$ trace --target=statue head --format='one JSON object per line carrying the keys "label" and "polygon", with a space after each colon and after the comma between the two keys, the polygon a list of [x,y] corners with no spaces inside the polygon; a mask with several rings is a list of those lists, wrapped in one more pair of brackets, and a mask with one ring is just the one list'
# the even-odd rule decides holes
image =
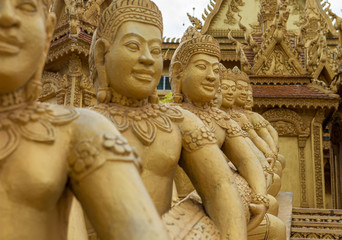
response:
{"label": "statue head", "polygon": [[250,82],[250,80],[247,74],[243,72],[237,67],[235,66],[231,71],[230,75],[230,79],[234,80],[236,84],[236,93],[234,99],[234,105],[238,106],[239,107],[244,107],[245,104],[247,99],[247,93],[249,88]]}
{"label": "statue head", "polygon": [[231,69],[227,69],[223,66],[225,65],[220,64],[220,70],[221,74],[220,77],[221,83],[222,101],[222,105],[221,103],[222,108],[232,108],[232,107],[234,103],[236,93],[236,84],[234,80],[234,78],[235,74],[233,73]]}
{"label": "statue head", "polygon": [[252,86],[253,85],[249,84],[248,92],[247,93],[247,97],[245,105],[245,109],[248,110],[252,110],[254,104],[253,97],[253,91]]}
{"label": "statue head", "polygon": [[185,98],[191,101],[200,102],[207,102],[213,100],[219,86],[219,72],[220,50],[220,46],[216,39],[209,35],[203,35],[194,28],[189,27],[182,38],[181,42],[174,54],[170,66],[170,78],[174,101],[180,103]]}
{"label": "statue head", "polygon": [[110,5],[103,13],[100,20],[98,28],[94,34],[90,51],[89,65],[91,74],[97,94],[97,98],[99,102],[109,102],[116,93],[129,98],[138,99],[143,99],[149,97],[155,92],[161,76],[163,60],[161,47],[163,26],[161,13],[155,3],[149,0],[114,0]]}
{"label": "statue head", "polygon": [[49,48],[55,24],[55,15],[49,12],[51,4],[49,0],[29,0],[25,1],[17,0],[0,0],[0,67],[0,95],[10,93],[20,89],[24,89],[26,101],[33,101],[38,98],[41,88],[41,77],[46,58]]}

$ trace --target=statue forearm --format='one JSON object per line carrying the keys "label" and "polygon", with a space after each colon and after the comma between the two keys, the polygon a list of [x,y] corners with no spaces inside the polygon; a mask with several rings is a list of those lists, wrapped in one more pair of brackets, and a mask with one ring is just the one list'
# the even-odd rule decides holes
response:
{"label": "statue forearm", "polygon": [[75,194],[80,201],[83,207],[100,238],[100,239],[107,240],[115,239],[130,240],[134,239],[139,240],[143,239],[148,240],[152,239],[156,240],[163,239],[169,239],[156,210],[141,180],[138,172],[133,164],[120,162],[108,162],[103,166],[84,178],[79,183],[72,181],[72,188]]}
{"label": "statue forearm", "polygon": [[279,138],[278,133],[275,129],[270,123],[267,127],[267,129],[271,135],[277,148],[279,149]]}
{"label": "statue forearm", "polygon": [[270,133],[267,128],[262,127],[262,128],[256,130],[257,134],[268,144],[270,148],[273,152],[275,154],[279,153],[278,152],[278,149]]}
{"label": "statue forearm", "polygon": [[254,153],[251,149],[246,142],[243,137],[235,137],[229,139],[225,141],[224,147],[223,149],[225,153],[235,166],[238,170],[241,176],[245,178],[245,179],[256,193],[264,195],[266,194],[266,186],[265,179],[261,165]]}
{"label": "statue forearm", "polygon": [[[267,143],[261,138],[257,134],[254,129],[251,129],[248,133],[250,137],[250,138],[255,145],[259,150],[263,152],[266,158],[269,157],[273,157],[275,158],[275,154],[272,151]],[[270,156],[273,155],[274,155],[274,156]]]}
{"label": "statue forearm", "polygon": [[242,240],[247,239],[247,219],[245,219],[243,212],[242,202],[234,182],[232,173],[226,162],[220,149],[213,143],[193,152],[183,151],[181,165],[190,178],[192,182],[203,201],[206,210],[211,218],[219,229],[221,234],[221,239],[228,240],[240,239]]}

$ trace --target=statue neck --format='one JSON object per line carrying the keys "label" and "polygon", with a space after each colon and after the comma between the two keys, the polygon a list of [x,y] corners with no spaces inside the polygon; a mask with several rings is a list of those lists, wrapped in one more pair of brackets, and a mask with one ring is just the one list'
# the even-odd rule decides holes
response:
{"label": "statue neck", "polygon": [[16,109],[26,104],[26,97],[25,88],[21,88],[12,92],[3,94],[0,94],[0,112],[4,112]]}
{"label": "statue neck", "polygon": [[243,111],[246,109],[242,106],[233,105],[232,109],[236,110]]}
{"label": "statue neck", "polygon": [[208,108],[213,105],[212,102],[204,102],[192,101],[187,98],[184,99],[184,103],[185,103],[195,106],[195,107],[204,109]]}
{"label": "statue neck", "polygon": [[124,96],[118,93],[112,89],[112,96],[111,103],[119,104],[119,105],[131,107],[140,107],[144,106],[148,104],[148,98],[140,99],[131,98],[126,96]]}

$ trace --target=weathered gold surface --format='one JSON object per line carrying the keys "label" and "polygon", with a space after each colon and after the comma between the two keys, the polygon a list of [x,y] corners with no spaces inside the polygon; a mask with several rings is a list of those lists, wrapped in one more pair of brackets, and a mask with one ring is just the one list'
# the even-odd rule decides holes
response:
{"label": "weathered gold surface", "polygon": [[[193,28],[189,28],[184,35],[180,44],[170,64],[171,84],[175,101],[183,108],[190,111],[200,118],[203,122],[212,132],[204,134],[216,136],[218,146],[222,149],[224,153],[235,166],[241,176],[236,176],[235,182],[237,185],[245,207],[245,211],[251,213],[246,215],[248,223],[249,239],[257,233],[252,232],[260,223],[264,217],[269,204],[269,200],[266,196],[267,189],[264,175],[261,164],[247,142],[243,131],[236,122],[232,120],[228,114],[211,105],[218,90],[220,82],[220,74],[221,70],[219,65],[220,53],[218,50],[218,43],[211,35],[203,35]],[[271,238],[266,239],[285,239],[285,226],[280,224],[277,228],[272,227],[273,219],[266,228],[263,229],[264,233],[271,230],[275,231]],[[184,180],[178,178],[183,184]],[[243,176],[244,180],[238,180]],[[242,182],[247,180],[246,185]],[[263,231],[257,230],[260,234]],[[265,218],[269,219],[267,214]]]}
{"label": "weathered gold surface", "polygon": [[[65,240],[67,236],[70,210],[74,195],[78,198],[101,239],[168,239],[166,232],[149,196],[140,178],[141,162],[135,149],[131,147],[110,122],[100,115],[85,109],[77,109],[35,102],[41,90],[40,80],[55,23],[55,14],[49,13],[50,5],[48,0],[28,1],[0,0],[0,160],[0,226],[0,239],[5,240],[32,239],[47,240]],[[81,239],[81,234],[74,239]]]}
{"label": "weathered gold surface", "polygon": [[93,38],[90,59],[90,65],[99,104],[91,108],[107,116],[135,148],[143,160],[143,169],[142,178],[147,189],[155,204],[160,215],[164,214],[171,208],[173,177],[178,164],[185,170],[202,199],[205,209],[220,231],[220,239],[247,239],[247,221],[244,217],[242,205],[238,192],[233,182],[233,175],[216,143],[216,138],[204,124],[193,114],[179,107],[155,104],[156,100],[155,90],[160,78],[162,67],[162,53],[161,48],[162,26],[161,15],[156,5],[151,0],[135,1],[118,0],[112,3],[104,12],[100,20],[98,29]]}

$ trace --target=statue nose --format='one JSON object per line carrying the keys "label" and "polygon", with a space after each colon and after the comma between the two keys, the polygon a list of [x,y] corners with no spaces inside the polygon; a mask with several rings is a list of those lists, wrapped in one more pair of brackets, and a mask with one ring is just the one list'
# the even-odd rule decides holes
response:
{"label": "statue nose", "polygon": [[19,26],[20,21],[18,17],[15,13],[15,11],[12,6],[10,2],[12,0],[5,0],[0,3],[0,27],[6,28],[15,26]]}
{"label": "statue nose", "polygon": [[150,65],[151,65],[155,63],[155,61],[152,56],[148,49],[145,49],[142,53],[140,57],[139,58],[139,62],[143,64]]}

